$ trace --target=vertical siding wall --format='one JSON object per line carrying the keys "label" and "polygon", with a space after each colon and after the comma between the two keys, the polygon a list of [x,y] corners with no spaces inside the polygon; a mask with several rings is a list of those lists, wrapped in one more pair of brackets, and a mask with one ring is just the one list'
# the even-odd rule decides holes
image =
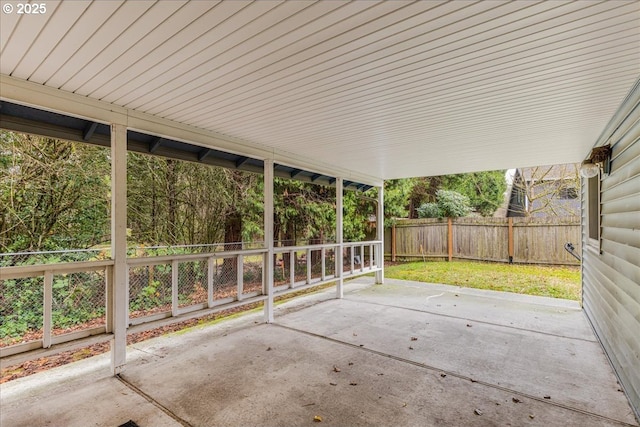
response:
{"label": "vertical siding wall", "polygon": [[[582,229],[583,249],[583,304],[585,312],[614,367],[638,417],[640,418],[640,104],[640,79],[595,145],[612,144],[612,162],[610,174],[603,176],[601,183],[601,254],[598,247],[598,242],[590,241],[588,235],[588,206],[583,202],[582,211],[583,225]],[[587,196],[586,180],[582,181],[583,201]]]}

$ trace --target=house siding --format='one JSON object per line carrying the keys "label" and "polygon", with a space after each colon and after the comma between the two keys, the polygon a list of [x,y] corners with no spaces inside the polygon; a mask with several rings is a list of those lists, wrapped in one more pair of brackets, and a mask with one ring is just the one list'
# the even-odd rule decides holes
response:
{"label": "house siding", "polygon": [[640,420],[640,79],[635,85],[597,142],[596,146],[608,143],[612,145],[612,157],[611,172],[601,178],[600,205],[601,230],[599,246],[589,239],[586,179],[582,185],[582,216],[583,262],[582,273],[584,310],[607,354],[636,413]]}

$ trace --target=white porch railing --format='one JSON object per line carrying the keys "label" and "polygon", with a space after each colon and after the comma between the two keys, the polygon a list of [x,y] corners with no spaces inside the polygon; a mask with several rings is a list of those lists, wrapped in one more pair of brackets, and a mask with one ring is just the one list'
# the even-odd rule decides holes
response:
{"label": "white porch railing", "polygon": [[[191,317],[268,299],[266,276],[267,248],[221,252],[141,257],[128,259],[127,293],[128,297],[127,325],[132,326],[193,313]],[[114,312],[112,274],[114,261],[107,260],[6,267],[0,268],[0,291],[3,299],[10,288],[27,298],[19,313],[8,313],[9,301],[0,301],[4,321],[28,322],[28,332],[13,340],[4,337],[0,346],[0,358],[96,335],[111,333]],[[275,248],[273,287],[275,296],[380,270],[383,261],[381,241],[343,243],[343,253],[338,257],[339,243]]]}
{"label": "white porch railing", "polygon": [[217,308],[236,302],[251,303],[265,299],[264,263],[266,258],[267,249],[254,249],[202,254],[157,256],[128,259],[128,292],[129,298],[128,325],[135,325],[169,317],[174,317],[204,309]]}
{"label": "white porch railing", "polygon": [[110,332],[112,312],[110,277],[114,261],[87,261],[27,266],[4,267],[0,269],[0,286],[2,298],[20,298],[20,312],[15,313],[7,307],[11,301],[2,301],[3,322],[14,322],[23,323],[27,329],[26,333],[9,344],[3,336],[0,358],[39,348],[48,348],[52,345]]}

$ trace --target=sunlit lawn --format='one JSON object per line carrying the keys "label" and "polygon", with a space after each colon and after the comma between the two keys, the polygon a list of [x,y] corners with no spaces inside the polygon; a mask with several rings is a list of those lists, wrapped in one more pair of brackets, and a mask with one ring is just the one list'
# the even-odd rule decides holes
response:
{"label": "sunlit lawn", "polygon": [[468,261],[429,261],[404,263],[385,267],[385,277],[431,283],[436,283],[454,285],[472,288],[485,289],[551,297],[576,300],[580,300],[580,269],[576,267],[562,267],[474,262]]}

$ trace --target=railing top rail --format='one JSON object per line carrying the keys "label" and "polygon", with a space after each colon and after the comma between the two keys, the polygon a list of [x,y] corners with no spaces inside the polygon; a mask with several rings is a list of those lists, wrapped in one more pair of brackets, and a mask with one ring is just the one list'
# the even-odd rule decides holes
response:
{"label": "railing top rail", "polygon": [[61,274],[77,272],[94,271],[101,270],[114,264],[114,260],[105,260],[101,261],[83,261],[48,264],[44,264],[4,267],[0,268],[0,279],[4,280],[31,277],[44,275],[46,271]]}
{"label": "railing top rail", "polygon": [[250,249],[246,250],[238,250],[191,254],[179,254],[156,256],[147,256],[131,258],[126,259],[129,265],[138,265],[161,264],[171,262],[175,260],[180,261],[192,261],[205,260],[209,258],[232,258],[240,255],[244,256],[257,255],[267,253],[268,249]]}
{"label": "railing top rail", "polygon": [[380,244],[383,242],[380,240],[372,240],[368,241],[350,242],[344,242],[343,245],[346,246],[358,246],[365,245]]}
{"label": "railing top rail", "polygon": [[293,251],[304,250],[320,250],[323,248],[336,248],[340,245],[336,243],[327,243],[323,244],[306,245],[298,246],[286,246],[274,247],[274,253],[284,253]]}

